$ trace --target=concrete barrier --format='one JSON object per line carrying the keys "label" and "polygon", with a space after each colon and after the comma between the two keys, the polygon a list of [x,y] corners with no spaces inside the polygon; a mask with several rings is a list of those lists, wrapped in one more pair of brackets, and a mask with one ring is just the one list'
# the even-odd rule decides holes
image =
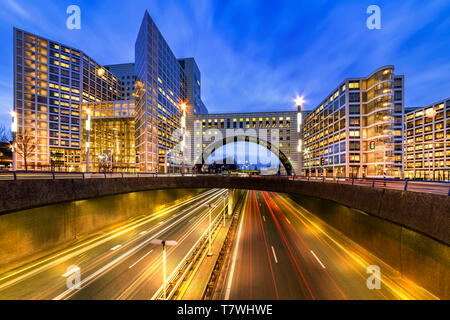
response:
{"label": "concrete barrier", "polygon": [[18,210],[63,202],[131,192],[160,189],[187,188],[217,188],[262,190],[310,196],[321,199],[330,200],[368,213],[425,234],[446,244],[450,244],[450,197],[446,196],[406,191],[390,190],[345,184],[303,181],[292,181],[275,177],[255,177],[211,176],[179,177],[117,178],[100,179],[46,180],[0,181],[0,214]]}
{"label": "concrete barrier", "polygon": [[338,230],[392,267],[399,271],[402,276],[416,283],[442,299],[450,299],[450,250],[448,245],[399,224],[359,211],[329,200],[319,199],[301,195],[290,195],[294,200],[307,210]]}
{"label": "concrete barrier", "polygon": [[154,212],[162,208],[169,203],[174,203],[193,196],[205,189],[175,189],[170,191],[162,190],[155,190],[129,193],[112,196],[105,196],[87,200],[71,201],[18,211],[13,213],[0,215],[0,266],[4,266],[24,258],[37,255],[58,246],[67,244],[81,237],[134,218]]}

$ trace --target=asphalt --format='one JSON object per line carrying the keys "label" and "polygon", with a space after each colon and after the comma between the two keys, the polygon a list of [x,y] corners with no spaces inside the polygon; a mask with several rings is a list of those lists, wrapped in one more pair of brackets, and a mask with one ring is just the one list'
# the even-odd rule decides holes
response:
{"label": "asphalt", "polygon": [[[323,223],[292,200],[286,195],[261,191],[248,191],[232,253],[233,255],[227,272],[226,279],[221,298],[226,300],[257,299],[336,299],[340,300],[353,299],[435,299],[428,292],[405,279],[401,279],[397,272],[337,231]],[[369,276],[366,269],[373,264],[379,266],[381,273],[381,289],[369,289],[366,282]]]}
{"label": "asphalt", "polygon": [[[176,240],[178,245],[167,249],[167,275],[169,276],[209,226],[209,212],[206,203],[217,203],[217,207],[212,212],[213,219],[222,210],[224,190],[215,189],[207,191],[188,200],[121,225],[113,229],[79,241],[59,251],[0,275],[0,299],[138,299],[151,299],[161,287],[163,282],[162,246],[149,243],[153,239]],[[80,268],[80,289],[68,287],[66,281],[73,275],[66,272],[71,265]]]}

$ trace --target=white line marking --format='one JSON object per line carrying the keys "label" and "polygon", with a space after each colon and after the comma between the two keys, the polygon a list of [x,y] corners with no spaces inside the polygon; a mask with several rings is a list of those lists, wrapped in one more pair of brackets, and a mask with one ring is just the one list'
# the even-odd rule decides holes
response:
{"label": "white line marking", "polygon": [[266,221],[265,216],[263,216],[263,219],[265,223]]}
{"label": "white line marking", "polygon": [[288,223],[291,224],[290,220],[287,218],[285,218]]}
{"label": "white line marking", "polygon": [[112,251],[113,251],[117,249],[123,245],[120,244],[118,245],[117,245],[110,249]]}
{"label": "white line marking", "polygon": [[277,257],[275,251],[274,247],[272,246],[271,246],[274,258],[276,264],[277,263],[278,263]]}
{"label": "white line marking", "polygon": [[322,267],[324,269],[326,269],[324,265],[323,264],[312,250],[311,251],[312,254]]}
{"label": "white line marking", "polygon": [[239,246],[240,242],[241,233],[244,219],[245,211],[243,211],[241,218],[241,219],[238,232],[237,243],[234,251],[231,269],[231,271],[226,289],[225,300],[229,300],[232,284],[233,277],[235,269],[236,260]]}
{"label": "white line marking", "polygon": [[143,231],[138,234],[141,235],[142,235],[148,232],[149,231]]}
{"label": "white line marking", "polygon": [[129,269],[133,268],[133,267],[147,256],[153,251],[153,249],[151,250],[143,256],[129,267]]}

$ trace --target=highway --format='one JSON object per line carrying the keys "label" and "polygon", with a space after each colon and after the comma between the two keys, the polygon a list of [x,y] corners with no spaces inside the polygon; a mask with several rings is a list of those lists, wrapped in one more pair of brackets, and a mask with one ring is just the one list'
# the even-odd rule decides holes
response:
{"label": "highway", "polygon": [[[216,204],[212,214],[213,218],[217,216],[223,208],[225,190],[213,189],[171,206],[127,222],[103,232],[88,237],[32,262],[0,274],[0,299],[84,299],[151,299],[163,285],[162,246],[149,243],[152,239],[177,240],[178,246],[167,248],[167,275],[170,275],[209,226],[209,209],[203,204]],[[79,267],[81,272],[80,288],[67,288],[66,281],[72,274],[67,272],[70,266]]]}
{"label": "highway", "polygon": [[[401,279],[396,272],[368,252],[351,241],[342,234],[323,223],[285,195],[260,191],[248,191],[242,211],[232,252],[231,261],[226,272],[225,283],[220,297],[225,300],[256,299],[349,299],[436,299],[434,296],[412,283]],[[381,289],[369,290],[365,282],[369,276],[366,272],[369,265],[378,265],[381,270]]]}

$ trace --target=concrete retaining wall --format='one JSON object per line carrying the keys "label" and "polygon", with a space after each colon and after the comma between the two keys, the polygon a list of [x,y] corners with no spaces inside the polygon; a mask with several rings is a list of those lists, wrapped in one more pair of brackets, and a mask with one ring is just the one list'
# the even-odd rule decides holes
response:
{"label": "concrete retaining wall", "polygon": [[93,198],[101,196],[146,190],[180,188],[217,188],[262,190],[310,196],[316,198],[334,201],[420,232],[450,245],[450,197],[430,194],[373,188],[332,183],[301,181],[291,181],[274,177],[259,177],[251,178],[227,176],[198,176],[196,177],[161,177],[113,179],[63,180],[0,181],[0,214],[7,212],[62,202]]}
{"label": "concrete retaining wall", "polygon": [[75,240],[80,237],[137,217],[151,213],[160,209],[166,204],[188,198],[200,193],[203,189],[175,189],[173,190],[156,190],[130,193],[111,196],[105,196],[94,199],[67,202],[23,210],[12,213],[0,215],[0,266],[8,264],[23,258],[38,254]]}
{"label": "concrete retaining wall", "polygon": [[293,199],[309,211],[347,236],[398,271],[405,277],[420,285],[440,298],[450,299],[450,250],[448,246],[425,235],[391,222],[347,207],[332,201],[297,195],[290,195]]}

